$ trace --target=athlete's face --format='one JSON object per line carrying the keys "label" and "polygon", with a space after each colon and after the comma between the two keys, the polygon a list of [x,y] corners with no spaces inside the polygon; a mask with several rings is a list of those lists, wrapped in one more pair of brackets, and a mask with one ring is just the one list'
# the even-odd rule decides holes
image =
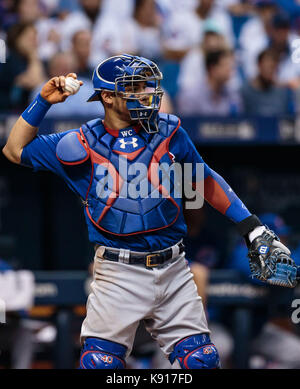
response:
{"label": "athlete's face", "polygon": [[[163,92],[151,87],[147,86],[146,82],[142,81],[135,81],[129,82],[124,87],[125,90],[121,92],[103,91],[101,94],[102,99],[105,109],[105,121],[113,126],[118,126],[122,125],[123,127],[133,125],[137,123],[137,119],[132,119],[128,107],[128,103],[132,102],[132,110],[135,111],[142,110],[146,107],[150,107],[152,110],[152,104],[157,104],[157,95],[161,97]],[[140,102],[140,106],[135,103]],[[136,111],[134,115],[138,115]],[[117,129],[121,127],[113,127]]]}
{"label": "athlete's face", "polygon": [[132,121],[130,117],[130,115],[128,109],[126,105],[126,100],[121,97],[113,95],[112,101],[113,100],[112,106],[112,110],[116,116],[117,116],[121,119],[130,122]]}
{"label": "athlete's face", "polygon": [[127,101],[132,98],[133,99],[137,99],[142,105],[149,106],[151,103],[151,98],[148,94],[154,91],[147,87],[145,82],[135,82],[125,87],[125,93],[121,92],[116,95],[113,92],[111,95],[111,107],[114,112],[118,116],[123,120],[129,120],[131,121],[129,112],[127,106]]}
{"label": "athlete's face", "polygon": [[128,97],[130,99],[131,98],[138,99],[138,100],[142,105],[149,106],[151,103],[151,98],[148,93],[154,93],[154,92],[153,88],[150,88],[146,86],[146,82],[136,82],[125,87],[125,95],[121,96],[126,102]]}

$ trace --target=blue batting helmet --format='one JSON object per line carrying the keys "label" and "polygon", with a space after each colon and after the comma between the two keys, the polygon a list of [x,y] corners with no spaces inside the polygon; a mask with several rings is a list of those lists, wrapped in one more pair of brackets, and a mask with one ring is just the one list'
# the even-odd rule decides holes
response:
{"label": "blue batting helmet", "polygon": [[[150,133],[158,131],[156,121],[156,117],[160,107],[163,91],[160,86],[160,82],[162,75],[157,65],[152,61],[142,57],[123,54],[118,56],[110,57],[99,64],[94,71],[93,76],[93,84],[95,91],[88,101],[99,100],[99,96],[103,90],[112,91],[118,96],[126,99],[131,119],[139,121],[145,130]],[[142,83],[143,87],[142,90],[136,87]]]}

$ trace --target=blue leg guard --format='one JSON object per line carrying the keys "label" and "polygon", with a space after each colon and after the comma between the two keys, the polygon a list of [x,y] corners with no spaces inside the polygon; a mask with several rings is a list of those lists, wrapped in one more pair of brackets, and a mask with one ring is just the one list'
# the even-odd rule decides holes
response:
{"label": "blue leg guard", "polygon": [[171,364],[173,364],[176,358],[178,360],[182,369],[216,369],[220,368],[220,361],[218,353],[216,348],[213,343],[212,343],[208,334],[198,334],[183,339],[176,344],[173,351],[169,357]]}
{"label": "blue leg guard", "polygon": [[80,360],[80,365],[79,369],[121,369],[125,368],[126,362],[125,364],[124,357],[127,350],[125,346],[109,341],[103,339],[95,338],[90,337],[85,340],[81,353]]}

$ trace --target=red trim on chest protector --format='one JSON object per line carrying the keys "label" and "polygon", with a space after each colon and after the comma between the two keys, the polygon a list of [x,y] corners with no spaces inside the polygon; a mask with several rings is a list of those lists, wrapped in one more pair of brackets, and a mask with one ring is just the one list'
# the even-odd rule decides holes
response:
{"label": "red trim on chest protector", "polygon": [[152,232],[163,229],[163,228],[167,228],[173,224],[175,223],[178,218],[180,210],[179,206],[177,204],[173,198],[169,198],[170,201],[176,206],[178,210],[176,216],[172,222],[165,226],[147,230],[134,232],[130,233],[115,233],[111,231],[107,230],[96,223],[92,218],[88,209],[88,207],[86,207],[86,211],[89,218],[94,225],[101,230],[110,234],[117,236],[128,236],[146,233],[147,232]]}
{"label": "red trim on chest protector", "polygon": [[[113,179],[113,186],[112,191],[107,201],[106,205],[98,219],[96,224],[91,217],[90,213],[86,204],[86,211],[91,221],[97,226],[101,228],[98,224],[105,215],[108,210],[112,205],[117,198],[117,195],[123,184],[123,180],[115,168],[110,162],[109,160],[97,153],[89,147],[89,153],[91,161],[92,169],[89,185],[86,195],[85,200],[88,201],[88,196],[92,183],[94,176],[94,163],[107,167],[109,173]],[[88,143],[82,131],[82,135],[86,143]]]}
{"label": "red trim on chest protector", "polygon": [[119,155],[123,155],[125,156],[126,154],[127,159],[131,161],[137,157],[141,152],[141,151],[145,149],[145,146],[140,149],[136,151],[131,152],[131,153],[119,151],[120,150],[112,150],[113,152],[119,154]]}
{"label": "red trim on chest protector", "polygon": [[176,128],[171,135],[171,136],[164,140],[157,148],[153,154],[148,170],[148,179],[152,184],[155,187],[165,196],[169,198],[168,192],[167,191],[163,186],[159,184],[159,178],[157,172],[157,165],[164,154],[168,153],[168,154],[172,162],[173,160],[173,156],[169,151],[169,144],[173,136],[177,131],[179,128],[181,123],[180,119]]}
{"label": "red trim on chest protector", "polygon": [[153,162],[159,162],[162,156],[166,153],[168,153],[168,154],[172,162],[173,160],[173,156],[169,151],[169,145],[172,138],[179,128],[181,124],[180,118],[177,126],[171,135],[160,144],[157,148],[153,154],[150,164]]}
{"label": "red trim on chest protector", "polygon": [[111,207],[118,197],[119,192],[123,184],[123,180],[116,169],[110,162],[110,161],[105,158],[94,151],[90,149],[91,156],[91,160],[92,164],[97,163],[95,164],[101,165],[106,167],[113,180],[113,186],[112,191],[109,196],[107,200],[106,205],[103,210],[97,221],[97,225],[100,225],[99,224],[105,215]]}
{"label": "red trim on chest protector", "polygon": [[[166,189],[162,185],[158,185],[159,183],[157,171],[151,173],[151,162],[159,162],[162,156],[167,152],[171,160],[173,161],[173,155],[169,151],[169,144],[173,136],[177,131],[180,126],[181,122],[179,119],[178,125],[171,135],[160,144],[153,154],[148,171],[148,178],[154,187],[158,186],[158,190],[166,196],[177,208],[177,214],[173,221],[166,226],[156,228],[147,230],[124,234],[115,233],[107,230],[98,224],[103,218],[113,204],[117,197],[114,195],[111,197],[113,193],[118,195],[119,191],[119,182],[123,186],[123,181],[116,169],[108,160],[90,148],[81,128],[80,131],[83,138],[86,143],[91,159],[92,171],[89,186],[86,195],[86,200],[88,199],[88,195],[92,184],[94,173],[94,163],[100,164],[108,167],[108,169],[113,178],[113,191],[109,197],[106,205],[96,223],[89,212],[88,204],[85,206],[86,212],[90,220],[96,227],[105,232],[118,236],[129,236],[143,233],[156,231],[170,226],[175,223],[178,218],[180,212],[180,208],[174,199],[170,197]],[[106,128],[104,122],[103,123],[104,127]]]}

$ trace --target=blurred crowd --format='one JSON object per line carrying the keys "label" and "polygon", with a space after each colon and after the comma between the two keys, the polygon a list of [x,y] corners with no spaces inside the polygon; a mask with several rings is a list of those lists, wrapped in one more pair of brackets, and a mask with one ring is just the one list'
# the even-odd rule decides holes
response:
{"label": "blurred crowd", "polygon": [[99,115],[103,112],[98,103],[82,104],[92,89],[91,79],[93,68],[105,58],[122,53],[136,54],[150,58],[158,62],[164,74],[163,86],[169,99],[165,109],[184,115],[224,116],[240,114],[270,116],[296,114],[300,109],[300,66],[297,54],[297,41],[300,37],[300,2],[295,0],[76,0],[0,0],[0,38],[6,42],[6,63],[0,65],[0,111],[19,113],[36,95],[45,81],[54,76],[74,72],[85,82],[78,97],[74,97],[61,107],[55,107],[53,117],[72,115],[78,111],[78,103],[81,101],[81,113],[85,115]]}

